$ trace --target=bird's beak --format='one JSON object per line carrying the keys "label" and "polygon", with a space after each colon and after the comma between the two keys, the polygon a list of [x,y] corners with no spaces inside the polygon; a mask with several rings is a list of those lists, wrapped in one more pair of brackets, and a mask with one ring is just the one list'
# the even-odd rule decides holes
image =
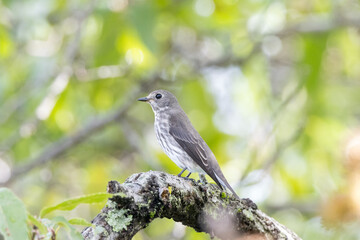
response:
{"label": "bird's beak", "polygon": [[150,100],[150,99],[146,97],[141,97],[143,98],[139,98],[138,101],[146,102]]}

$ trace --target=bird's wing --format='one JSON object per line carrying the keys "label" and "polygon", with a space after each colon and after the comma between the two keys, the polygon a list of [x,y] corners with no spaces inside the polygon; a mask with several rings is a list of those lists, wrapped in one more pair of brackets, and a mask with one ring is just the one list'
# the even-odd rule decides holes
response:
{"label": "bird's wing", "polygon": [[170,119],[170,128],[169,130],[170,134],[194,161],[201,167],[205,170],[209,166],[205,143],[201,137],[191,125],[185,124],[187,119]]}
{"label": "bird's wing", "polygon": [[209,168],[209,163],[211,156],[208,155],[212,154],[205,150],[209,149],[205,142],[201,137],[198,132],[194,129],[187,117],[177,115],[177,118],[173,116],[173,119],[170,119],[170,127],[169,131],[171,136],[175,139],[180,146],[210,177],[222,188],[222,186],[216,176],[211,166]]}
{"label": "bird's wing", "polygon": [[[208,146],[195,129],[185,114],[175,114],[170,117],[170,127],[169,131],[171,136],[175,139],[182,149],[206,172],[217,184],[221,188],[226,187],[238,198],[238,196],[227,181]],[[222,185],[219,180],[219,178],[223,183]],[[213,162],[215,160],[216,164]]]}

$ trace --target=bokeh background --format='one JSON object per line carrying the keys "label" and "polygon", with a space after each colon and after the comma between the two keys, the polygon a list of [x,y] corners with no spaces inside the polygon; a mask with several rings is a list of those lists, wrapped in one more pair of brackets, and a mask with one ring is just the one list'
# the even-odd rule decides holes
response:
{"label": "bokeh background", "polygon": [[[156,141],[153,129],[154,116],[149,105],[135,101],[154,89],[163,88],[173,92],[197,129],[214,152],[228,180],[241,197],[251,198],[265,212],[293,230],[304,239],[360,239],[360,130],[360,2],[353,0],[316,1],[206,0],[183,1],[159,0],[104,0],[100,1],[38,0],[1,0],[0,5],[0,185],[11,188],[24,202],[30,212],[36,216],[41,208],[80,195],[104,191],[109,180],[123,181],[132,174],[142,171],[159,170],[177,174],[180,170],[161,150]],[[209,239],[208,235],[200,233],[167,219],[157,219],[134,239]],[[81,206],[69,213],[62,213],[67,218],[77,216],[91,220],[103,206]]]}

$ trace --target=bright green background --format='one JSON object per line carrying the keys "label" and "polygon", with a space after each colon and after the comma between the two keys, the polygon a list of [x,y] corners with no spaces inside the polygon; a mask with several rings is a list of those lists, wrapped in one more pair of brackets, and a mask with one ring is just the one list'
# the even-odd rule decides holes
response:
{"label": "bright green background", "polygon": [[[341,225],[335,228],[323,227],[322,212],[328,212],[328,202],[338,203],[334,200],[338,194],[351,195],[351,169],[346,169],[344,151],[347,141],[359,125],[360,107],[360,44],[359,27],[360,1],[275,1],[237,0],[215,1],[211,0],[179,1],[161,0],[149,1],[106,0],[98,1],[31,0],[23,1],[9,0],[0,2],[0,183],[5,184],[9,177],[9,171],[32,161],[63,137],[70,137],[89,123],[103,118],[125,104],[131,104],[125,116],[93,134],[88,134],[85,140],[62,155],[10,180],[6,185],[14,191],[31,213],[37,215],[44,206],[52,205],[71,197],[104,191],[108,180],[124,181],[131,174],[142,171],[160,170],[176,174],[181,170],[167,158],[156,142],[153,130],[153,114],[149,106],[135,100],[155,89],[163,88],[173,92],[193,123],[215,154],[226,176],[240,196],[251,198],[267,213],[306,239],[358,239],[360,232],[353,217],[343,226],[343,218],[337,213],[330,218]],[[137,235],[135,239],[196,239],[209,237],[168,220],[155,220],[148,228]],[[103,206],[82,206],[69,213],[63,213],[66,218],[81,217],[91,220]],[[137,91],[141,83],[143,91]],[[153,80],[150,85],[142,84]]]}

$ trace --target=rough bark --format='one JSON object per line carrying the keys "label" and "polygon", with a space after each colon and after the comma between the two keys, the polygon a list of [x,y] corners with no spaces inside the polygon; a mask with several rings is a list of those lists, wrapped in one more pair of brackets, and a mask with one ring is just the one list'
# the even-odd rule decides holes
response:
{"label": "rough bark", "polygon": [[162,172],[151,171],[132,175],[122,184],[115,181],[109,181],[107,191],[115,195],[107,201],[106,205],[98,215],[91,221],[94,225],[83,230],[82,234],[85,239],[130,239],[140,230],[147,227],[151,221],[157,218],[168,218],[193,228],[197,231],[208,233],[212,236],[216,236],[223,239],[300,239],[295,233],[262,212],[257,207],[250,199],[238,199],[230,194],[222,191],[219,187],[213,184],[196,182],[191,179],[182,178]]}

